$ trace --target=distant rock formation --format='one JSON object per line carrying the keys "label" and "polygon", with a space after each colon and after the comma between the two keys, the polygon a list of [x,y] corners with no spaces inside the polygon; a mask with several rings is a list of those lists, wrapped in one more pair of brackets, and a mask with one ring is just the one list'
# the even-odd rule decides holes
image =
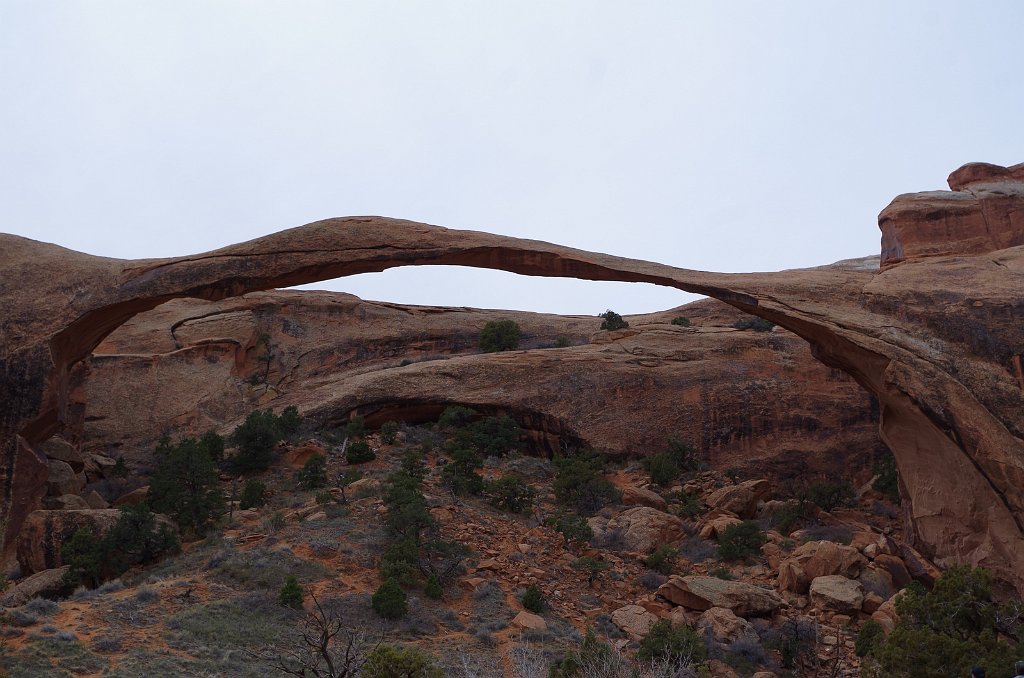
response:
{"label": "distant rock formation", "polygon": [[[1024,282],[1024,215],[1012,200],[978,198],[978,183],[968,183],[965,190],[921,201],[918,210],[887,208],[880,218],[884,236],[883,270],[827,269],[750,274],[714,274],[570,249],[540,242],[443,228],[379,217],[334,218],[204,254],[170,259],[127,261],[99,258],[14,236],[0,236],[0,305],[5,314],[0,330],[0,474],[6,549],[45,492],[47,468],[38,444],[77,421],[84,360],[108,334],[133,316],[179,296],[215,300],[244,293],[412,264],[453,264],[502,269],[525,274],[655,283],[711,296],[791,330],[809,342],[815,357],[850,374],[879,399],[881,436],[894,453],[912,506],[911,515],[920,548],[943,564],[966,562],[985,565],[1024,591],[1024,377],[1022,373]],[[957,231],[977,223],[954,215],[958,205],[976,199],[990,227],[986,241]],[[949,228],[919,232],[899,225],[941,220]],[[1018,196],[1022,184],[1010,167],[1000,180]],[[955,176],[992,176],[992,169],[967,166]],[[893,203],[913,204],[905,195]]]}

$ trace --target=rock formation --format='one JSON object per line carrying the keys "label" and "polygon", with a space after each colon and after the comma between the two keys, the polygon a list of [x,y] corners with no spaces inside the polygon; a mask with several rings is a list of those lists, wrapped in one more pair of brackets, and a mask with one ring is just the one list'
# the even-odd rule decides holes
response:
{"label": "rock formation", "polygon": [[[148,467],[151,450],[159,436],[197,435],[213,427],[225,434],[255,407],[296,405],[305,416],[329,424],[359,413],[372,425],[391,418],[413,423],[434,419],[448,403],[515,416],[540,454],[550,454],[582,443],[612,454],[644,455],[664,449],[672,436],[705,450],[713,467],[746,469],[775,477],[813,476],[835,471],[837,458],[866,469],[878,447],[877,412],[868,394],[847,376],[814,360],[805,341],[788,332],[737,331],[730,325],[744,315],[716,300],[703,300],[672,311],[630,317],[629,331],[598,332],[600,318],[470,309],[407,306],[366,301],[341,293],[277,291],[251,294],[215,303],[179,299],[137,316],[109,336],[90,356],[82,383],[82,445],[85,452],[124,457],[135,467]],[[488,320],[513,319],[525,332],[520,351],[501,354],[480,354],[476,337]],[[678,314],[693,318],[693,328],[669,324]],[[643,398],[627,397],[640,388]],[[560,338],[569,346],[553,349]]]}
{"label": "rock formation", "polygon": [[[0,298],[5,315],[0,331],[0,467],[5,541],[8,545],[45,490],[47,467],[37,445],[77,420],[74,395],[82,377],[78,366],[106,336],[131,317],[178,296],[215,300],[247,292],[408,265],[449,264],[496,268],[524,274],[655,283],[711,296],[785,327],[807,340],[820,361],[846,371],[877,397],[881,410],[880,433],[895,455],[912,508],[911,516],[921,550],[941,563],[981,563],[1024,590],[1024,428],[1021,307],[1024,284],[1024,215],[1016,198],[1022,193],[1017,170],[975,165],[954,172],[950,193],[920,201],[901,195],[882,213],[883,271],[852,268],[752,274],[715,274],[580,251],[544,243],[376,217],[330,219],[204,254],[170,259],[125,261],[95,257],[14,236],[0,236],[5,259],[0,263]],[[975,238],[958,230],[981,224],[986,225],[985,237]]]}

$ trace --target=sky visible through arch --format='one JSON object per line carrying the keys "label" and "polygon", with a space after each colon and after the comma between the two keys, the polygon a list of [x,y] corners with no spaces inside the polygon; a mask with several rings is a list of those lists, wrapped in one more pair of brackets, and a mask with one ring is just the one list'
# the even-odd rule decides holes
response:
{"label": "sky visible through arch", "polygon": [[[946,174],[967,161],[1024,162],[1020,38],[1024,23],[1024,4],[1016,2],[518,2],[93,1],[48,3],[0,0],[0,230],[104,256],[130,258],[191,254],[331,216],[377,214],[540,240],[690,268],[739,272],[812,266],[878,252],[877,214],[897,193],[944,189]],[[649,285],[532,279],[492,271],[417,266],[312,285],[395,302],[596,314],[608,308],[629,314],[670,308],[695,297]]]}

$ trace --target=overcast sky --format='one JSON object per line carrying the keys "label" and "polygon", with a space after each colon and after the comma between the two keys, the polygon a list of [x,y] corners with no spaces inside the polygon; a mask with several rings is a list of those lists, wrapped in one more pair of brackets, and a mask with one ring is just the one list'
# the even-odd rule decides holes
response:
{"label": "overcast sky", "polygon": [[[346,2],[174,0],[0,1],[0,230],[100,255],[133,258],[200,252],[330,216],[375,214],[523,237],[698,269],[725,271],[777,270],[878,253],[877,213],[898,193],[945,188],[947,173],[969,160],[1011,164],[1024,161],[1023,2],[825,2],[700,2],[498,1]],[[415,267],[314,285],[383,300],[587,314],[656,311],[686,302],[691,296],[647,285],[558,281],[458,268]]]}

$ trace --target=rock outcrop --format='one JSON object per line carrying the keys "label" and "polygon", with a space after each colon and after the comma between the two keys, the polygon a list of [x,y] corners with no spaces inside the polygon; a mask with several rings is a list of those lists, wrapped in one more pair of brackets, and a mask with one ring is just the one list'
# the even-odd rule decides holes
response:
{"label": "rock outcrop", "polygon": [[741,617],[771,616],[783,603],[782,599],[774,590],[739,581],[729,581],[710,576],[694,575],[682,577],[674,575],[658,589],[657,593],[670,602],[690,609],[704,611],[713,608],[724,608]]}
{"label": "rock outcrop", "polygon": [[[335,218],[200,255],[170,259],[124,261],[95,257],[14,236],[0,236],[0,299],[6,315],[0,331],[0,472],[5,545],[9,550],[29,511],[40,503],[47,480],[46,458],[37,446],[55,433],[81,431],[81,363],[105,337],[131,317],[179,296],[214,300],[249,292],[413,264],[454,264],[503,269],[524,274],[655,283],[711,296],[789,329],[808,341],[819,360],[846,371],[879,399],[881,435],[895,455],[910,505],[918,549],[942,565],[961,561],[984,565],[1024,590],[1024,395],[1022,297],[1024,286],[1024,215],[1015,202],[1021,186],[1012,167],[1000,178],[1008,194],[980,197],[982,183],[970,182],[940,200],[899,198],[882,215],[884,271],[855,267],[749,274],[715,274],[580,251],[544,243],[375,217]],[[916,249],[905,224],[915,220],[947,223],[940,232],[924,232],[918,240],[947,241],[941,247]],[[974,200],[992,230],[982,239],[953,230],[974,228],[958,207]],[[993,175],[974,167],[958,171],[957,176]]]}

